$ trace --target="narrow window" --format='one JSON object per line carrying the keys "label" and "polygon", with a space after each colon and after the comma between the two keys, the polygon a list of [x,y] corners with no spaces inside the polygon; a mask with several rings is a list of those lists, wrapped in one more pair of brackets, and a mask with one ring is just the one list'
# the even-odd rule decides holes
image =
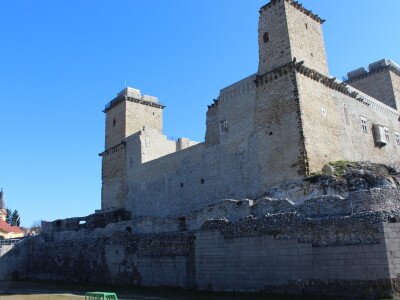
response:
{"label": "narrow window", "polygon": [[345,122],[347,126],[351,126],[350,125],[349,113],[348,108],[345,104],[344,108],[344,112]]}
{"label": "narrow window", "polygon": [[362,130],[364,133],[368,133],[367,122],[366,118],[362,117],[361,118],[361,122]]}
{"label": "narrow window", "polygon": [[180,183],[180,187],[183,188],[184,184],[182,183]]}
{"label": "narrow window", "polygon": [[321,113],[325,118],[326,114],[326,110],[323,108],[321,108]]}
{"label": "narrow window", "polygon": [[387,127],[384,127],[384,132],[386,141],[389,142],[390,141],[389,130]]}
{"label": "narrow window", "polygon": [[201,184],[204,184],[205,182],[205,180],[203,179],[201,179]]}
{"label": "narrow window", "polygon": [[270,38],[269,40],[269,35],[266,31],[266,33],[264,33],[263,38],[264,43],[265,43],[269,42]]}
{"label": "narrow window", "polygon": [[113,127],[115,127],[116,123],[116,119],[114,117],[113,122]]}
{"label": "narrow window", "polygon": [[219,125],[220,135],[222,135],[228,132],[228,122],[225,120],[221,121],[220,121]]}
{"label": "narrow window", "polygon": [[305,28],[308,29],[308,25],[309,24],[305,23]]}
{"label": "narrow window", "polygon": [[398,147],[399,145],[400,147],[400,133],[399,132],[395,132],[396,143]]}

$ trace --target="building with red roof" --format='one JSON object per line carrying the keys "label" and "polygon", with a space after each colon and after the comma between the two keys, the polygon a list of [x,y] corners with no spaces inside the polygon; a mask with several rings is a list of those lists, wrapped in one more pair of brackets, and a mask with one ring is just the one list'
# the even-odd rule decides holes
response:
{"label": "building with red roof", "polygon": [[1,188],[0,195],[0,238],[9,239],[16,238],[20,238],[24,236],[24,232],[21,228],[17,226],[13,226],[9,225],[6,221],[7,215],[7,211],[5,207],[5,204],[3,196],[4,196],[3,190]]}

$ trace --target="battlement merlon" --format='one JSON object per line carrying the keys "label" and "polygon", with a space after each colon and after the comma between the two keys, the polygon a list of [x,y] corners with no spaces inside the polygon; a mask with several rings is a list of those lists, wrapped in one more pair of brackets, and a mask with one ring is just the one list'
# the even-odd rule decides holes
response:
{"label": "battlement merlon", "polygon": [[363,67],[357,69],[349,72],[347,74],[348,78],[347,82],[351,82],[362,78],[363,77],[382,71],[389,69],[390,70],[397,75],[400,76],[400,67],[398,64],[391,60],[387,59],[383,59],[376,62],[369,64],[368,71]]}
{"label": "battlement merlon", "polygon": [[164,109],[166,106],[159,102],[157,97],[146,95],[142,95],[140,91],[140,90],[129,87],[127,87],[120,92],[119,92],[115,98],[108,103],[103,111],[105,113],[117,105],[121,102],[125,100],[133,102],[162,109]]}
{"label": "battlement merlon", "polygon": [[260,8],[259,12],[261,13],[263,11],[281,1],[285,1],[302,12],[306,15],[313,19],[321,24],[322,24],[327,20],[322,19],[319,15],[315,14],[310,10],[307,9],[301,4],[297,1],[289,0],[271,0],[270,2]]}
{"label": "battlement merlon", "polygon": [[370,64],[368,70],[363,67],[357,69],[348,73],[348,80],[345,82],[357,89],[375,98],[398,111],[400,108],[400,66],[391,60],[383,59]]}

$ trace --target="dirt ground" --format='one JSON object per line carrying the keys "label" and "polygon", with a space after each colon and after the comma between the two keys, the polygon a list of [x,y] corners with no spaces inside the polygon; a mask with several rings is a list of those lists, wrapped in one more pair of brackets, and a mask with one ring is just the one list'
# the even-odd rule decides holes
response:
{"label": "dirt ground", "polygon": [[119,300],[207,300],[211,299],[222,300],[293,300],[318,299],[330,300],[335,298],[323,297],[308,297],[279,295],[281,296],[268,295],[264,293],[226,293],[204,292],[193,290],[186,290],[174,288],[148,288],[138,287],[92,286],[52,282],[30,281],[19,281],[15,282],[5,281],[0,281],[0,300],[74,300],[85,299],[84,294],[91,291],[113,292],[117,294]]}
{"label": "dirt ground", "polygon": [[70,294],[56,295],[42,294],[38,294],[40,295],[12,295],[0,296],[0,300],[51,300],[61,300],[78,299],[82,299],[86,298],[83,296],[79,296]]}

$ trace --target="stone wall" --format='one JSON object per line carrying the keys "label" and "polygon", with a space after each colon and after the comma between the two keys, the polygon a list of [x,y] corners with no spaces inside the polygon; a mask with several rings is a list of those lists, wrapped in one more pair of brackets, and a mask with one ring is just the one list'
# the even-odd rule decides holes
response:
{"label": "stone wall", "polygon": [[[382,225],[376,232],[376,238],[381,239],[382,243],[364,245],[315,247],[310,243],[302,243],[295,239],[278,239],[271,235],[255,236],[225,237],[218,231],[203,231],[196,234],[195,246],[196,256],[196,277],[197,287],[201,289],[248,291],[256,291],[263,290],[271,292],[326,295],[368,297],[390,297],[393,293],[392,284],[397,278],[398,270],[391,261],[398,259],[399,251],[399,246],[393,242],[399,237],[399,225]],[[387,248],[387,243],[393,247],[393,253]],[[390,240],[384,241],[383,236],[391,236]]]}
{"label": "stone wall", "polygon": [[170,286],[225,291],[262,291],[277,293],[372,297],[391,297],[395,292],[395,287],[398,283],[400,248],[398,241],[400,237],[400,223],[388,223],[390,215],[372,213],[374,214],[353,215],[350,219],[345,217],[304,219],[289,215],[276,215],[273,219],[263,218],[231,223],[224,221],[216,221],[206,222],[201,231],[138,235],[123,231],[117,231],[108,236],[97,237],[94,233],[62,239],[45,239],[39,236],[29,239],[25,249],[29,249],[29,255],[18,255],[29,259],[23,268],[8,263],[10,258],[5,255],[0,258],[0,268],[7,268],[9,274],[14,273],[23,278],[67,281],[85,283],[151,286]]}
{"label": "stone wall", "polygon": [[258,183],[258,193],[264,192],[266,187],[272,186],[280,182],[291,179],[301,178],[307,175],[306,155],[304,145],[304,141],[300,108],[298,98],[297,84],[295,75],[294,68],[289,65],[287,67],[278,69],[259,77],[257,81],[257,100],[255,110],[255,117],[254,121],[257,156],[252,159],[257,161],[260,170],[258,174],[257,168],[252,171],[256,174],[256,179]]}
{"label": "stone wall", "polygon": [[0,246],[0,280],[4,280],[17,279],[22,278],[26,276],[26,266],[28,259],[28,245],[27,241],[23,241],[19,243],[14,245],[6,245]]}
{"label": "stone wall", "polygon": [[[347,90],[358,95],[356,99],[340,90],[336,87],[332,88],[313,78],[304,74],[300,71],[297,75],[305,140],[308,163],[310,172],[318,172],[327,162],[337,160],[360,161],[367,161],[391,164],[399,163],[400,147],[396,142],[395,133],[400,131],[399,115],[397,111],[366,95],[359,91],[352,89]],[[377,147],[372,130],[373,124],[378,124],[389,128],[390,141],[385,147]],[[361,117],[366,118],[367,126],[367,133],[362,130]]]}

